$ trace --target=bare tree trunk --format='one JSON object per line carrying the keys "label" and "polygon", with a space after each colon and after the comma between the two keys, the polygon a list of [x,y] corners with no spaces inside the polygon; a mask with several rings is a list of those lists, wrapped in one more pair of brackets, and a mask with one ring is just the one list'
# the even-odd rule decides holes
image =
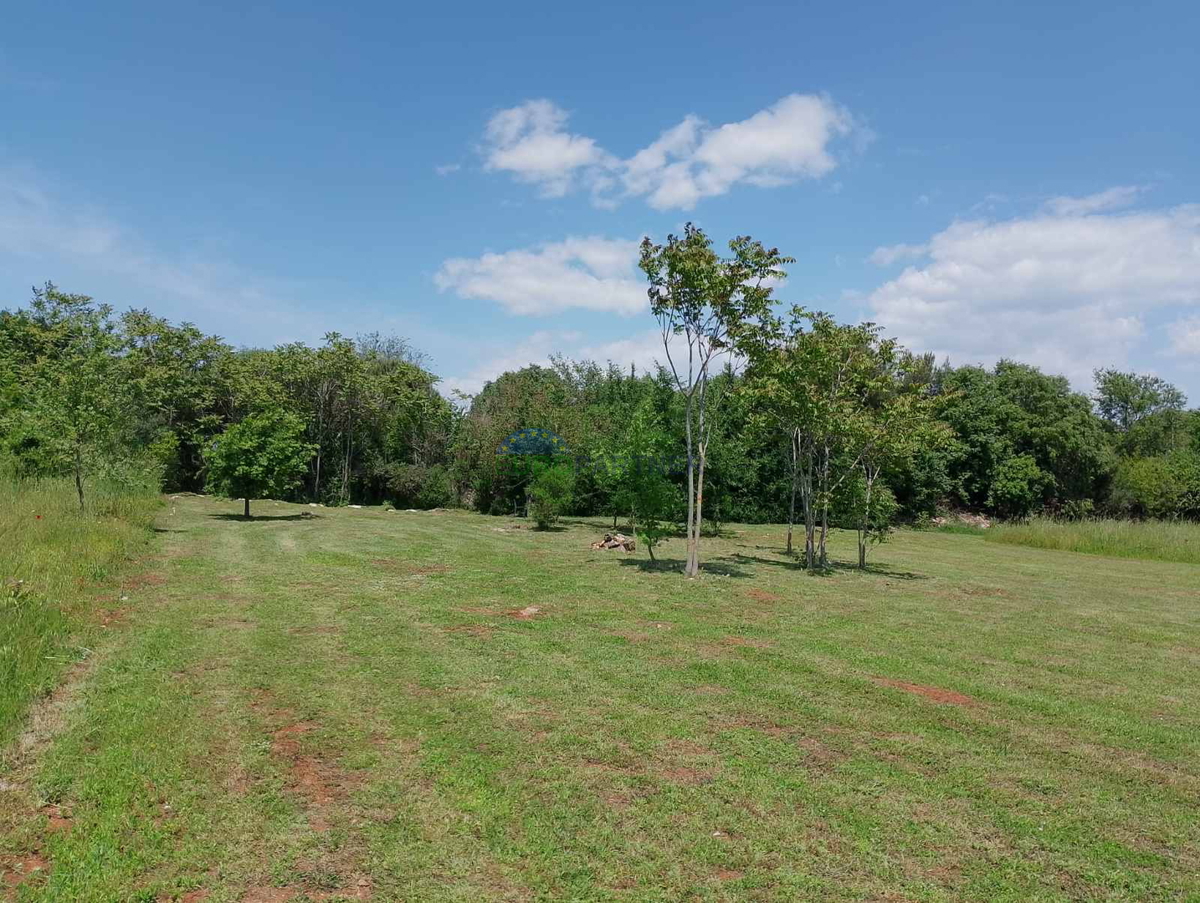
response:
{"label": "bare tree trunk", "polygon": [[76,442],[74,460],[74,477],[78,500],[81,513],[85,511],[85,501],[83,485],[83,468],[82,449]]}
{"label": "bare tree trunk", "polygon": [[793,528],[795,517],[795,510],[798,476],[799,456],[797,431],[793,431],[790,436],[790,440],[792,459],[792,477],[787,532],[787,541],[786,554],[791,555],[793,551]]}
{"label": "bare tree trunk", "polygon": [[688,499],[687,522],[687,558],[685,566],[685,576],[694,577],[696,572],[693,568],[697,538],[694,531],[695,489],[695,460],[692,433],[692,415],[694,396],[689,396],[685,417],[685,426],[688,462]]}
{"label": "bare tree trunk", "polygon": [[819,544],[819,565],[824,568],[828,563],[826,543],[828,530],[828,513],[830,502],[829,478],[830,456],[830,449],[827,440],[823,448],[823,456],[820,467],[819,478],[819,490],[821,513]]}
{"label": "bare tree trunk", "polygon": [[248,519],[251,517],[250,504],[250,500],[248,496],[244,500],[244,517]]}
{"label": "bare tree trunk", "polygon": [[865,570],[866,566],[867,548],[866,550],[870,526],[870,519],[873,484],[879,471],[864,464],[864,473],[866,484],[864,506],[859,533],[859,568]]}
{"label": "bare tree trunk", "polygon": [[698,477],[696,491],[695,522],[695,533],[696,539],[689,564],[690,571],[689,576],[697,576],[699,571],[699,544],[703,513],[703,494],[704,474],[706,459],[706,444],[701,443],[699,450],[699,458]]}

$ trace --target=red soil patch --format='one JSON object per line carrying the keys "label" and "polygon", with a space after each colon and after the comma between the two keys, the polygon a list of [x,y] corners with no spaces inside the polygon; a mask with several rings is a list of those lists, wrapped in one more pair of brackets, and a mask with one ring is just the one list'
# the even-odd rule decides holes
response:
{"label": "red soil patch", "polygon": [[901,690],[917,695],[938,703],[965,706],[974,706],[978,704],[972,697],[953,691],[898,680],[882,678],[874,678],[874,682],[878,685]]}
{"label": "red soil patch", "polygon": [[783,601],[783,597],[777,594],[767,591],[759,589],[751,589],[746,592],[746,596],[752,600],[760,602],[771,603]]}
{"label": "red soil patch", "polygon": [[47,829],[51,832],[57,832],[69,830],[73,822],[72,817],[60,806],[55,804],[51,804],[43,807],[41,811],[47,816]]}
{"label": "red soil patch", "polygon": [[201,903],[210,896],[210,891],[206,889],[197,889],[184,894],[180,899],[180,903]]}
{"label": "red soil patch", "polygon": [[18,887],[31,878],[48,873],[50,866],[49,861],[37,853],[32,853],[13,859],[2,860],[3,876],[4,887],[11,893]]}
{"label": "red soil patch", "polygon": [[530,620],[543,611],[539,606],[531,605],[525,608],[508,612],[509,617],[519,620]]}
{"label": "red soil patch", "polygon": [[131,610],[127,607],[111,609],[104,609],[99,611],[100,626],[106,628],[122,622],[128,617]]}
{"label": "red soil patch", "polygon": [[310,722],[295,722],[274,732],[272,742],[272,752],[276,757],[286,761],[289,767],[289,777],[287,789],[303,797],[309,804],[310,823],[316,831],[326,831],[330,826],[326,811],[328,807],[344,798],[355,781],[340,769],[317,756],[303,753],[300,739],[315,726]]}
{"label": "red soil patch", "polygon": [[744,877],[744,873],[738,870],[730,869],[720,869],[714,874],[718,880],[725,881],[738,880]]}

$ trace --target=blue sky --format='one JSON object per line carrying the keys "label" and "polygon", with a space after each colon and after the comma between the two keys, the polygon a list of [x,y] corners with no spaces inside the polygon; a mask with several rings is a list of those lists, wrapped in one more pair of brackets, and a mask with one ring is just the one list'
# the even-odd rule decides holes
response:
{"label": "blue sky", "polygon": [[1200,400],[1200,7],[1193,3],[659,4],[426,4],[417,11],[395,4],[8,4],[0,37],[0,305],[17,306],[46,278],[122,308],[143,306],[248,345],[381,330],[411,337],[450,386],[470,390],[501,370],[562,353],[645,363],[655,356],[657,337],[634,266],[632,247],[643,233],[660,238],[692,219],[720,240],[746,232],[798,258],[780,298],[831,310],[846,320],[873,319],[910,346],[966,363],[1012,356],[1065,374],[1085,390],[1093,367],[1109,364],[1160,373]]}

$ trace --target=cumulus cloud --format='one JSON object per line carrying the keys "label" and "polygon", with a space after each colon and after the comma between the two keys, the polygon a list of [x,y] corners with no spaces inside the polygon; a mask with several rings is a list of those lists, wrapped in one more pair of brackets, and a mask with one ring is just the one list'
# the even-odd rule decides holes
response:
{"label": "cumulus cloud", "polygon": [[[1098,213],[1095,200],[1079,199],[1076,206],[1065,203],[1038,215],[1004,221],[957,222],[931,238],[924,248],[929,262],[906,267],[900,275],[873,290],[867,298],[874,319],[911,347],[945,354],[958,361],[991,362],[1008,355],[1068,375],[1077,385],[1086,386],[1092,367],[1122,363],[1145,333],[1144,316],[1155,308],[1200,304],[1200,205],[1187,205],[1165,210],[1123,213]],[[879,248],[871,258],[894,259],[896,249]]]}
{"label": "cumulus cloud", "polygon": [[661,133],[657,139],[624,160],[602,149],[594,139],[567,130],[568,114],[549,100],[535,100],[498,112],[488,123],[482,149],[486,170],[509,172],[520,181],[536,184],[544,196],[560,197],[577,188],[588,188],[598,206],[611,206],[629,197],[644,197],[654,209],[691,209],[700,199],[723,194],[739,183],[769,188],[826,175],[838,165],[829,147],[836,139],[853,135],[865,140],[870,134],[843,108],[825,96],[793,94],[741,121],[714,126],[691,114]]}
{"label": "cumulus cloud", "polygon": [[512,313],[529,315],[550,314],[573,308],[607,311],[627,315],[643,312],[648,305],[645,287],[637,272],[638,241],[585,237],[500,253],[488,253],[476,258],[454,258],[446,260],[435,275],[435,283],[441,291],[452,290],[461,297],[499,302]]}
{"label": "cumulus cloud", "polygon": [[511,172],[518,180],[537,185],[544,197],[561,197],[571,188],[579,170],[602,169],[608,165],[608,155],[590,138],[569,133],[565,129],[568,114],[547,99],[529,101],[519,106],[500,111],[489,121],[486,131],[485,169]]}

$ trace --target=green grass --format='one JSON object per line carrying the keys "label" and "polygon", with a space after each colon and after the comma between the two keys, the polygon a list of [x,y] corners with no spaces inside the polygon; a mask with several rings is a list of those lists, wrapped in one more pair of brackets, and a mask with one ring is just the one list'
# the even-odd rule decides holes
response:
{"label": "green grass", "polygon": [[[807,577],[781,554],[781,528],[734,527],[704,543],[705,575],[691,583],[670,569],[684,556],[680,540],[662,546],[666,567],[650,568],[643,556],[587,549],[605,523],[573,521],[544,534],[519,521],[458,512],[413,514],[258,503],[253,522],[231,518],[240,504],[193,498],[160,515],[159,578],[131,593],[131,615],[104,641],[74,694],[77,703],[19,791],[0,795],[0,867],[36,850],[48,868],[19,880],[18,900],[104,901],[321,899],[430,900],[1174,900],[1200,897],[1200,615],[1194,565],[1103,559],[980,541],[973,537],[905,531],[874,552],[872,570]],[[853,534],[834,535],[834,558],[853,558]]]}
{"label": "green grass", "polygon": [[96,621],[94,605],[97,585],[127,565],[129,559],[150,547],[152,514],[158,503],[155,496],[101,493],[92,501],[89,513],[81,516],[73,483],[66,481],[21,482],[0,477],[0,747],[9,742],[31,700],[53,687],[63,668],[85,656]]}
{"label": "green grass", "polygon": [[1026,523],[999,524],[984,532],[989,541],[1026,546],[1107,556],[1200,564],[1200,524],[1183,522],[1108,520],[1095,520],[1064,522],[1047,519],[1034,519]]}

